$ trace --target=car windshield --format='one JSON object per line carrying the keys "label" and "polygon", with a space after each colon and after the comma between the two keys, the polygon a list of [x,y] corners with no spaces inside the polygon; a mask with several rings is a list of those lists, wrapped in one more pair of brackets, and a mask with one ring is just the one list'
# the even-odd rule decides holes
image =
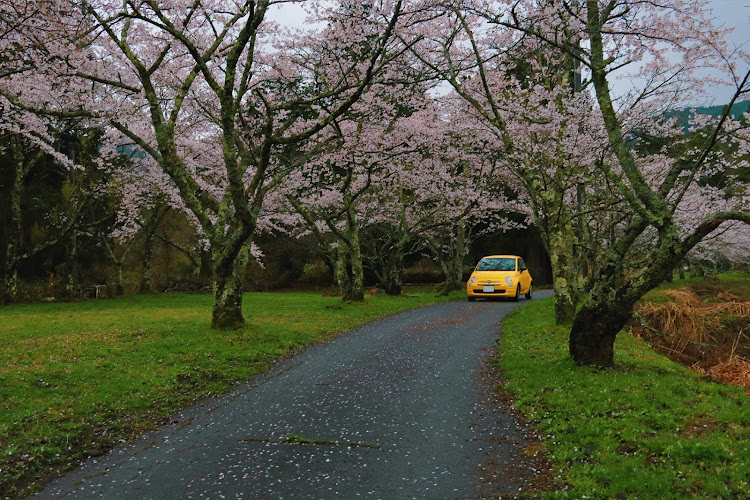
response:
{"label": "car windshield", "polygon": [[485,258],[480,261],[477,266],[476,271],[515,271],[515,258]]}

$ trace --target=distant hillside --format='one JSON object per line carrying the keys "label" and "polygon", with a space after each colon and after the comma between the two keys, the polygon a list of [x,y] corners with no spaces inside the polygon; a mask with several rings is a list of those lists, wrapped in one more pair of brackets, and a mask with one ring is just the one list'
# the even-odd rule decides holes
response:
{"label": "distant hillside", "polygon": [[[730,112],[734,117],[738,117],[743,114],[747,112],[750,107],[750,99],[745,101],[737,102],[731,107]],[[724,105],[717,105],[715,106],[705,107],[701,107],[695,108],[696,112],[704,114],[708,114],[712,116],[720,116],[724,108]]]}
{"label": "distant hillside", "polygon": [[[695,113],[702,114],[707,114],[711,116],[717,117],[721,115],[725,105],[715,105],[717,106],[701,107],[694,107],[671,111],[666,114],[669,118],[674,117],[678,117],[678,121],[683,127],[687,128],[690,116]],[[748,112],[750,108],[750,100],[745,100],[734,104],[730,110],[731,115],[736,118]]]}

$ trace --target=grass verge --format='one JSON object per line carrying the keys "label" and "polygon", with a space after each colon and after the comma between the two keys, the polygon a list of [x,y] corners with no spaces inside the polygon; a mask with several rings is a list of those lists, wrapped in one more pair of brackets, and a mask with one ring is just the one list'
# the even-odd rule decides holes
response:
{"label": "grass verge", "polygon": [[364,303],[343,303],[341,299],[312,292],[288,293],[247,293],[242,308],[248,325],[238,330],[219,332],[210,330],[212,298],[206,295],[170,294],[71,303],[14,305],[0,308],[0,497],[19,497],[38,490],[48,477],[72,467],[87,456],[100,454],[119,443],[167,422],[171,414],[196,400],[228,391],[234,382],[246,380],[267,369],[273,362],[311,344],[322,341],[383,316],[435,302],[457,299],[459,295],[439,296],[425,287],[409,289],[399,297],[383,295],[368,296]]}
{"label": "grass verge", "polygon": [[555,326],[553,298],[529,303],[504,320],[498,361],[517,408],[536,428],[554,470],[556,490],[530,493],[536,498],[657,498],[661,499],[710,498],[724,499],[750,498],[750,399],[741,389],[721,384],[701,376],[657,353],[645,342],[625,333],[618,335],[614,368],[604,370],[575,366],[567,353],[569,328]]}

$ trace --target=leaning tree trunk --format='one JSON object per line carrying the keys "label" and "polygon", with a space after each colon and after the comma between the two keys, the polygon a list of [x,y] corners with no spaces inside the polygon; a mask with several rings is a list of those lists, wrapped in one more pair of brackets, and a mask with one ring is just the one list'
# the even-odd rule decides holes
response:
{"label": "leaning tree trunk", "polygon": [[577,365],[613,366],[614,344],[616,336],[631,317],[633,306],[640,296],[634,292],[630,281],[624,283],[623,259],[618,257],[619,253],[613,250],[612,256],[600,269],[591,293],[575,316],[569,338],[569,353]]}
{"label": "leaning tree trunk", "polygon": [[[214,302],[212,314],[212,329],[220,329],[237,328],[245,322],[242,313],[242,297],[244,290],[243,284],[245,272],[249,258],[249,251],[244,245],[235,258],[224,255],[217,255],[214,265],[213,278],[213,284]],[[215,251],[215,255],[221,253]]]}

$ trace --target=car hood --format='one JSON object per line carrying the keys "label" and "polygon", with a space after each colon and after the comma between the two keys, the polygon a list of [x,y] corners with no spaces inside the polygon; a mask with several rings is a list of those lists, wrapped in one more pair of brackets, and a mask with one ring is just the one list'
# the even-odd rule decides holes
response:
{"label": "car hood", "polygon": [[505,277],[510,277],[514,278],[518,275],[516,271],[474,271],[472,274],[476,279],[478,283],[487,282],[488,280],[493,282],[504,282]]}

